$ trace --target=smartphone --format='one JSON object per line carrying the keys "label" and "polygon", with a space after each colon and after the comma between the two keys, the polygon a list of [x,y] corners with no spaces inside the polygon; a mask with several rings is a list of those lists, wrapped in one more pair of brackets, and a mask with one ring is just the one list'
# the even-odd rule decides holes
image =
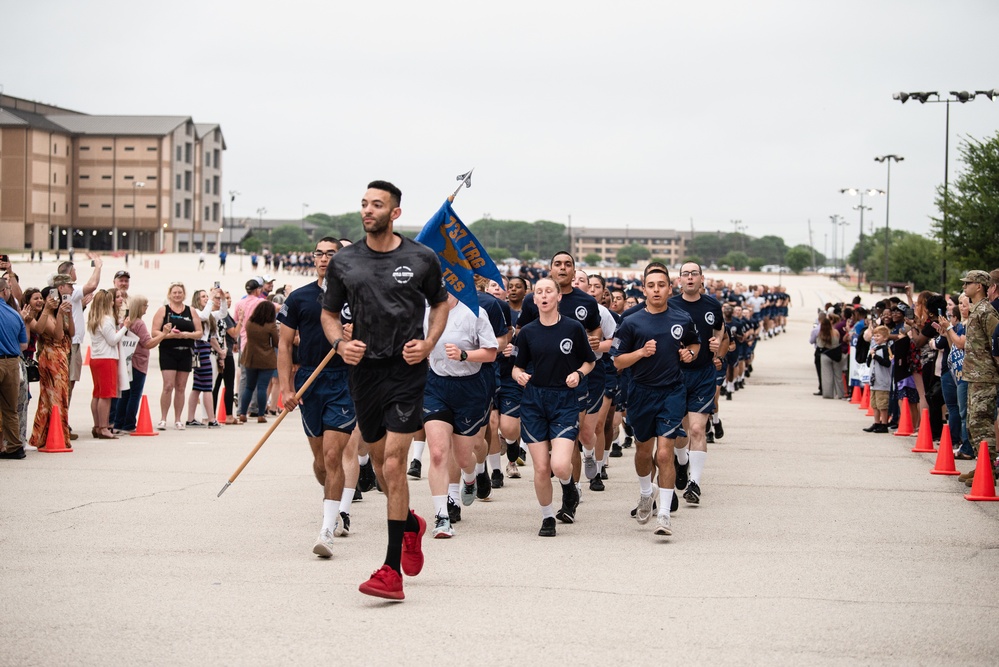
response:
{"label": "smartphone", "polygon": [[129,309],[127,308],[125,309],[124,310],[124,318],[128,318],[129,314]]}
{"label": "smartphone", "polygon": [[62,295],[62,301],[65,302],[69,302],[71,298],[71,295]]}
{"label": "smartphone", "polygon": [[215,281],[214,284],[214,289],[220,289],[220,281]]}
{"label": "smartphone", "polygon": [[95,267],[95,261],[93,260],[91,260],[90,265],[91,267]]}
{"label": "smartphone", "polygon": [[943,309],[938,309],[938,314],[940,317],[944,317],[944,313]]}

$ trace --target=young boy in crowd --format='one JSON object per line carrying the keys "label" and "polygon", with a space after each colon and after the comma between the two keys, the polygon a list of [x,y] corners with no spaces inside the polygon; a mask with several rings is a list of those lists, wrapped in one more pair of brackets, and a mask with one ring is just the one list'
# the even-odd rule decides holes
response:
{"label": "young boy in crowd", "polygon": [[870,368],[871,404],[875,414],[875,422],[863,431],[874,433],[888,433],[888,418],[889,396],[891,385],[891,370],[892,356],[887,343],[890,332],[888,328],[882,325],[875,328],[872,333],[871,344],[867,362]]}

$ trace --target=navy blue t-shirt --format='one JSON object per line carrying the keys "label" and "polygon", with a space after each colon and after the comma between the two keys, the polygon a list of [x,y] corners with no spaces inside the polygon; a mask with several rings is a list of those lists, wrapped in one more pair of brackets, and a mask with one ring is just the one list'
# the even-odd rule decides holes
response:
{"label": "navy blue t-shirt", "polygon": [[669,307],[664,312],[653,314],[646,310],[627,316],[615,333],[610,354],[616,356],[640,349],[650,340],[656,340],[656,353],[650,357],[641,358],[629,368],[633,371],[633,381],[639,384],[657,387],[666,387],[682,381],[679,351],[688,345],[697,344],[699,340],[696,326],[688,313],[676,308]]}
{"label": "navy blue t-shirt", "polygon": [[[318,282],[312,282],[291,292],[277,314],[278,323],[299,331],[298,358],[303,367],[314,368],[319,365],[331,349],[331,345],[322,329],[321,318],[324,293]],[[345,303],[341,309],[341,324],[350,324],[350,310]],[[337,354],[326,367],[332,369],[346,366],[341,357]]]}
{"label": "navy blue t-shirt", "polygon": [[581,323],[563,315],[556,323],[550,326],[542,325],[538,319],[524,326],[518,334],[517,353],[515,365],[522,369],[527,369],[533,365],[533,371],[529,384],[538,387],[566,388],[565,381],[569,374],[577,371],[584,362],[595,362],[595,355],[590,347],[586,331]]}
{"label": "navy blue t-shirt", "polygon": [[[587,332],[592,331],[600,327],[600,317],[598,305],[595,299],[578,288],[573,288],[571,292],[562,294],[558,307],[559,313],[564,316],[581,322]],[[538,310],[534,302],[534,294],[526,294],[522,307],[521,313],[518,319],[518,325],[522,327],[538,319]]]}
{"label": "navy blue t-shirt", "polygon": [[712,364],[714,355],[709,348],[709,339],[713,336],[715,331],[720,331],[723,326],[723,319],[720,303],[711,295],[701,294],[697,301],[685,301],[682,296],[671,297],[668,301],[669,309],[677,308],[686,312],[690,315],[698,331],[700,347],[698,355],[690,364],[686,364],[684,368],[692,370],[698,370]]}

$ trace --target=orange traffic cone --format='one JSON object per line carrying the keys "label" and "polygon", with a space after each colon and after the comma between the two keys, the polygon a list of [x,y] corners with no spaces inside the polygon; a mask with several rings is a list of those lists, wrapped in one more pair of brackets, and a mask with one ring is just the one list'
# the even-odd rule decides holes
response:
{"label": "orange traffic cone", "polygon": [[[869,399],[867,408],[866,416],[870,417],[875,415],[875,410],[874,410],[872,402]],[[870,399],[870,396],[867,398]]]}
{"label": "orange traffic cone", "polygon": [[868,410],[870,406],[870,384],[864,384],[859,409],[864,410]]}
{"label": "orange traffic cone", "polygon": [[283,403],[281,392],[279,390],[278,394],[277,403],[277,407],[278,411],[283,411],[284,408]]}
{"label": "orange traffic cone", "polygon": [[937,475],[956,475],[960,474],[955,467],[955,461],[953,451],[953,443],[950,435],[949,424],[944,424],[939,445],[938,454],[934,467],[930,472]]}
{"label": "orange traffic cone", "polygon": [[989,454],[987,441],[983,440],[980,444],[979,453],[972,486],[971,493],[964,496],[967,501],[995,501],[999,500],[995,492],[995,483],[992,465]]}
{"label": "orange traffic cone", "polygon": [[862,390],[859,385],[854,385],[852,396],[850,402],[852,404],[860,404],[862,401],[862,396],[861,398]]}
{"label": "orange traffic cone", "polygon": [[60,409],[58,405],[53,405],[50,417],[45,446],[39,448],[39,452],[52,453],[58,453],[73,452],[72,448],[65,442]]}
{"label": "orange traffic cone", "polygon": [[923,409],[921,418],[919,431],[915,447],[910,451],[914,453],[936,453],[933,444],[931,429],[929,421],[929,413],[928,409]]}
{"label": "orange traffic cone", "polygon": [[143,395],[141,401],[139,415],[136,430],[131,433],[132,436],[157,436],[160,434],[154,430],[152,426],[147,396]]}
{"label": "orange traffic cone", "polygon": [[223,424],[227,419],[227,413],[225,407],[225,388],[224,386],[220,388],[219,397],[216,413],[216,421]]}
{"label": "orange traffic cone", "polygon": [[897,436],[909,436],[913,435],[913,428],[911,416],[907,400],[901,400],[901,404],[899,426],[894,435]]}
{"label": "orange traffic cone", "polygon": [[88,346],[83,362],[82,362],[84,366],[88,366],[90,365],[91,357],[91,348],[92,347]]}

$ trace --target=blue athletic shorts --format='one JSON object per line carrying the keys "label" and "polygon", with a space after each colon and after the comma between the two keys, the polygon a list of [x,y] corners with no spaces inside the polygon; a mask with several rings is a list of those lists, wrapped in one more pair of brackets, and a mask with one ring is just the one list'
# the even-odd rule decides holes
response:
{"label": "blue athletic shorts", "polygon": [[525,444],[549,441],[556,438],[575,440],[578,434],[580,405],[574,390],[567,388],[558,388],[536,387],[529,383],[524,389],[521,405],[521,437]]}
{"label": "blue athletic shorts", "polygon": [[472,376],[458,377],[439,376],[431,371],[427,375],[423,407],[423,421],[440,420],[452,425],[456,434],[466,436],[473,435],[487,423],[490,404],[490,397],[486,375],[492,376],[493,372],[490,368],[486,373],[480,372]]}
{"label": "blue athletic shorts", "polygon": [[714,400],[716,384],[716,374],[713,364],[700,369],[682,369],[681,373],[686,391],[686,411],[706,414],[710,414],[714,408]]}
{"label": "blue athletic shorts", "polygon": [[601,360],[597,360],[592,371],[586,376],[585,380],[581,385],[585,384],[586,388],[586,394],[581,407],[587,414],[596,414],[599,410],[602,404],[604,393],[605,378],[606,374]]}
{"label": "blue athletic shorts", "polygon": [[629,394],[632,383],[632,376],[631,369],[625,369],[618,377],[618,390],[613,401],[617,411],[623,412],[627,409]]}
{"label": "blue athletic shorts", "polygon": [[746,343],[737,343],[737,349],[738,359],[741,361],[747,360],[749,357],[749,345]]}
{"label": "blue athletic shorts", "polygon": [[720,369],[715,369],[715,386],[721,386],[724,382],[726,377],[728,365],[727,356],[721,358],[721,365]]}
{"label": "blue athletic shorts", "polygon": [[523,388],[510,377],[501,378],[497,393],[498,397],[497,404],[501,415],[519,418],[523,393]]}
{"label": "blue athletic shorts", "polygon": [[604,368],[605,376],[603,393],[605,397],[611,399],[612,403],[616,399],[618,392],[618,385],[619,377],[616,369],[610,356],[606,354],[600,361],[604,363]]}
{"label": "blue athletic shorts", "polygon": [[636,442],[644,442],[660,436],[672,439],[687,435],[682,427],[682,420],[686,413],[685,404],[685,388],[681,382],[668,387],[655,387],[634,383],[630,389],[628,409],[628,420],[634,430]]}
{"label": "blue athletic shorts", "polygon": [[[303,395],[299,405],[304,431],[308,437],[321,437],[324,431],[331,430],[349,433],[353,431],[356,421],[354,406],[348,388],[348,371],[344,368],[339,369],[324,369]],[[297,392],[315,369],[308,367],[300,367],[294,378],[295,388]]]}

